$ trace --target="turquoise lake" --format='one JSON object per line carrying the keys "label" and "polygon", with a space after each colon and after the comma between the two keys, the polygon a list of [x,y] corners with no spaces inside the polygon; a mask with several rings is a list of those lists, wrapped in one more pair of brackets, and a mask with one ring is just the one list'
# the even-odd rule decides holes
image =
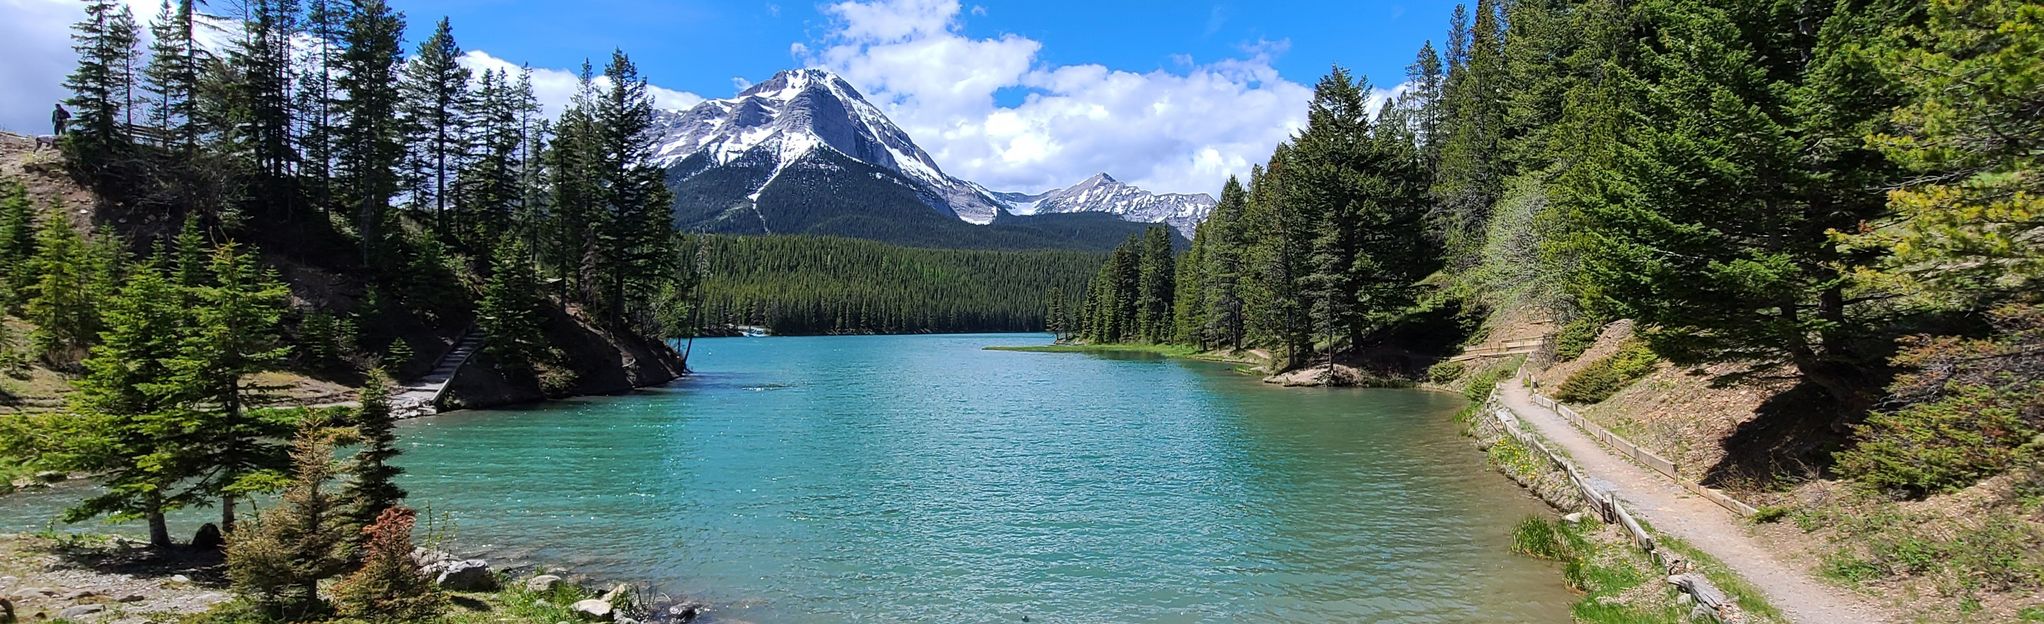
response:
{"label": "turquoise lake", "polygon": [[[1546,508],[1492,470],[1447,417],[1465,404],[1458,396],[1412,390],[1280,389],[1220,365],[1153,358],[985,351],[982,346],[1048,343],[1044,334],[699,339],[691,365],[702,372],[668,387],[626,396],[563,401],[522,409],[460,412],[402,423],[404,482],[415,505],[452,521],[452,549],[506,564],[556,565],[601,578],[638,580],[715,605],[716,619],[758,622],[1353,622],[1565,622],[1571,598],[1554,566],[1508,554],[1511,526]],[[0,531],[38,530],[82,485],[0,497]],[[188,536],[201,516],[181,513],[172,531]]]}

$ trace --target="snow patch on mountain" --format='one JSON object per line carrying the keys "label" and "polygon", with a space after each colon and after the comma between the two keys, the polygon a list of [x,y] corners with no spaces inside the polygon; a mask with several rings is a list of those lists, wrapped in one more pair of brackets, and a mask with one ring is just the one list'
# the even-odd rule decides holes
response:
{"label": "snow patch on mountain", "polygon": [[993,193],[994,197],[1004,202],[1012,214],[1027,215],[1090,212],[1113,214],[1127,221],[1166,224],[1188,238],[1192,236],[1194,227],[1210,213],[1217,202],[1208,194],[1159,194],[1123,183],[1103,172],[1072,186],[1034,194],[1008,193]]}
{"label": "snow patch on mountain", "polygon": [[[1125,184],[1102,173],[1074,186],[1036,194],[1002,193],[945,174],[935,161],[896,125],[845,81],[824,69],[782,71],[770,79],[750,86],[733,98],[705,101],[682,113],[655,111],[656,160],[670,169],[701,153],[710,167],[771,165],[772,169],[756,187],[746,189],[746,200],[753,203],[787,168],[821,161],[806,157],[816,150],[827,150],[898,173],[914,186],[917,195],[934,210],[976,224],[987,224],[1002,216],[1095,212],[1112,214],[1128,221],[1167,224],[1190,238],[1193,227],[1210,211],[1215,200],[1204,194],[1156,194]],[[683,177],[703,173],[696,169]]]}

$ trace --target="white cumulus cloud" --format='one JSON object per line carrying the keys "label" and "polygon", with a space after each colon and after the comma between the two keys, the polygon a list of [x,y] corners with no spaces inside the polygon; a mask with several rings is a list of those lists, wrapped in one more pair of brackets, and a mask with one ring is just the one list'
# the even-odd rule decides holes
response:
{"label": "white cumulus cloud", "polygon": [[[1068,185],[1100,171],[1159,192],[1217,192],[1226,176],[1245,174],[1302,125],[1311,87],[1286,80],[1273,66],[1272,57],[1283,52],[1283,43],[1260,42],[1244,49],[1241,57],[1200,63],[1187,56],[1174,57],[1173,71],[1132,72],[1098,65],[1051,65],[1039,60],[1042,43],[1012,34],[978,38],[963,34],[960,2],[953,0],[848,0],[823,7],[833,21],[831,32],[813,46],[797,43],[790,49],[802,62],[836,71],[874,100],[951,174],[1001,190],[1037,191]],[[1004,105],[996,93],[1021,93],[1021,101]]]}

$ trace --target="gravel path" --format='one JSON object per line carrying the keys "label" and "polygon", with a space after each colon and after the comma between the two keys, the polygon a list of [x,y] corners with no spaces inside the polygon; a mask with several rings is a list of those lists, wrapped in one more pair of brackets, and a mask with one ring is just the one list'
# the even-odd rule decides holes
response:
{"label": "gravel path", "polygon": [[1611,453],[1555,412],[1533,403],[1530,391],[1513,379],[1500,384],[1499,398],[1529,427],[1573,458],[1589,479],[1606,482],[1640,516],[1658,530],[1681,539],[1724,562],[1734,572],[1765,594],[1765,598],[1793,623],[1804,624],[1861,623],[1874,624],[1893,621],[1890,615],[1866,598],[1811,577],[1801,566],[1785,561],[1756,538],[1746,522],[1712,502],[1694,494],[1660,474]]}

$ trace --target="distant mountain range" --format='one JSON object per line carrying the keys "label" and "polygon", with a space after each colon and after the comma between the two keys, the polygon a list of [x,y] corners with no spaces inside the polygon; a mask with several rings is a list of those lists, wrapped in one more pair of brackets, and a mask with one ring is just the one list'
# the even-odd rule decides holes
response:
{"label": "distant mountain range", "polygon": [[1206,194],[1158,194],[1118,182],[1104,172],[1070,187],[1033,194],[997,192],[947,174],[914,141],[844,80],[822,69],[786,70],[730,99],[706,101],[682,113],[658,112],[656,154],[677,194],[675,221],[682,229],[723,233],[793,233],[850,236],[918,246],[1012,249],[1039,248],[1103,249],[1152,224],[1168,225],[1185,238],[1216,202]]}

